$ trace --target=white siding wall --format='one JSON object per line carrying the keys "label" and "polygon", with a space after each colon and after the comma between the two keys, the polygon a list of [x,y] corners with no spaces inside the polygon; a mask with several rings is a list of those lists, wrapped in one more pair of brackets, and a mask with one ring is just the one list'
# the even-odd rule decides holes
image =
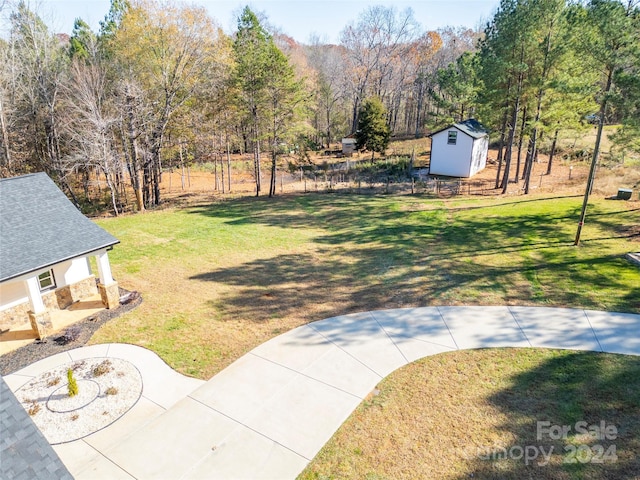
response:
{"label": "white siding wall", "polygon": [[481,138],[474,141],[472,160],[469,176],[473,176],[474,175],[485,168],[486,164],[488,148],[488,136]]}
{"label": "white siding wall", "polygon": [[81,257],[55,265],[53,269],[57,287],[61,287],[79,282],[91,275],[86,257]]}
{"label": "white siding wall", "polygon": [[[451,176],[458,177],[468,177],[470,170],[470,158],[472,154],[473,144],[473,138],[453,127],[438,133],[432,137],[432,142],[430,168],[430,174]],[[455,145],[448,144],[448,131],[453,131],[457,132],[457,141]]]}
{"label": "white siding wall", "polygon": [[[54,277],[57,289],[84,280],[92,274],[86,257],[80,257],[53,266]],[[11,281],[0,284],[0,311],[13,307],[22,303],[28,302],[28,295],[24,283],[25,277],[20,277]],[[47,271],[43,270],[37,274]]]}
{"label": "white siding wall", "polygon": [[7,282],[0,284],[0,311],[28,302],[28,296],[24,281],[17,281]]}

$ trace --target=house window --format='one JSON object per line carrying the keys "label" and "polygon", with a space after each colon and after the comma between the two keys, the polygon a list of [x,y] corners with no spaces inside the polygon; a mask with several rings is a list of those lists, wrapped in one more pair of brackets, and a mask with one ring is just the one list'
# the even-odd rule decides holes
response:
{"label": "house window", "polygon": [[447,143],[451,145],[455,145],[457,141],[457,132],[455,131],[449,131],[448,134],[448,141]]}
{"label": "house window", "polygon": [[54,275],[52,269],[39,275],[38,278],[40,289],[41,291],[45,291],[53,289],[56,287]]}

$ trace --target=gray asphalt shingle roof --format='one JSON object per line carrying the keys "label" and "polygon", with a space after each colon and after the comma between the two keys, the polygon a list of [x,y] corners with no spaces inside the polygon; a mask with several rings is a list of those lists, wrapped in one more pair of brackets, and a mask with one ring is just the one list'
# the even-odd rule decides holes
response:
{"label": "gray asphalt shingle roof", "polygon": [[34,423],[0,375],[0,478],[6,479],[25,480],[41,479],[46,480],[73,480],[73,478],[56,453]]}
{"label": "gray asphalt shingle roof", "polygon": [[480,123],[474,119],[469,119],[462,122],[456,123],[447,127],[432,133],[429,135],[431,136],[435,135],[452,127],[454,127],[475,139],[481,138],[485,136],[489,133],[487,129]]}
{"label": "gray asphalt shingle roof", "polygon": [[65,195],[45,173],[38,173],[0,180],[0,281],[4,281],[51,266],[57,263],[87,254],[117,244],[118,240],[79,212]]}

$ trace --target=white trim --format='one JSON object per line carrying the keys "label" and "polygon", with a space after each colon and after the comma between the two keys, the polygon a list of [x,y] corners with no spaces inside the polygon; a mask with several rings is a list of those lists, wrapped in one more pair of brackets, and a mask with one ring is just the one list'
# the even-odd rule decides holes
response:
{"label": "white trim", "polygon": [[46,308],[42,299],[38,277],[39,276],[32,276],[25,280],[25,285],[27,289],[28,296],[31,309],[35,314],[43,313],[46,309]]}
{"label": "white trim", "polygon": [[[41,292],[45,292],[57,289],[55,275],[52,268],[41,273],[37,276],[39,287]],[[42,282],[43,284],[43,279],[39,277],[41,277],[46,274],[48,274],[48,278],[51,284],[43,287]]]}

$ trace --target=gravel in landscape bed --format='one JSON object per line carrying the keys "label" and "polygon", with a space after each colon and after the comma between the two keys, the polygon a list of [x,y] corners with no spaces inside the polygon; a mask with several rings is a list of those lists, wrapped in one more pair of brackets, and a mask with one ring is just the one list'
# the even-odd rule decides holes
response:
{"label": "gravel in landscape bed", "polygon": [[[93,358],[67,363],[43,373],[16,391],[16,396],[50,444],[65,443],[85,437],[111,424],[134,406],[142,394],[142,378],[136,367],[125,360],[114,358]],[[78,385],[78,394],[72,397],[68,395],[67,372],[70,368]]]}

